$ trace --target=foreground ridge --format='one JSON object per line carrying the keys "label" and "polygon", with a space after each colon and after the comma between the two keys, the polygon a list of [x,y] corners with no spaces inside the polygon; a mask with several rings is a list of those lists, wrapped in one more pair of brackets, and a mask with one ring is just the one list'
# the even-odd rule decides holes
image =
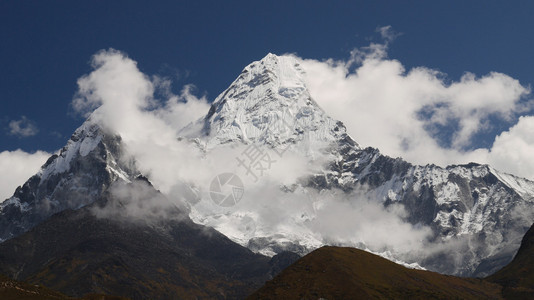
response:
{"label": "foreground ridge", "polygon": [[339,247],[325,246],[314,251],[299,260],[247,298],[248,299],[352,299],[356,298],[375,299],[501,299],[501,286],[479,279],[458,278],[427,271],[409,269],[377,256],[358,249]]}

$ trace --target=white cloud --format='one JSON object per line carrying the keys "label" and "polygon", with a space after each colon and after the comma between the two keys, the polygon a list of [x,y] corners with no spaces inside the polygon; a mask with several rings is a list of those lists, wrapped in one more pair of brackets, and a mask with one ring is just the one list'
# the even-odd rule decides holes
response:
{"label": "white cloud", "polygon": [[521,136],[522,130],[513,130],[496,139],[495,150],[481,148],[472,141],[475,135],[492,129],[491,120],[510,122],[526,111],[533,101],[525,101],[531,90],[521,85],[519,81],[504,74],[495,72],[479,77],[467,72],[460,80],[451,82],[440,72],[422,66],[408,70],[397,60],[387,58],[387,47],[392,38],[388,26],[378,30],[386,40],[383,44],[372,43],[369,47],[355,49],[346,61],[301,59],[301,64],[307,74],[306,79],[312,96],[327,113],[346,124],[349,133],[360,145],[376,147],[389,156],[400,157],[417,164],[435,163],[441,166],[468,162],[493,163],[502,170],[533,179],[534,173],[526,167],[524,162],[532,157],[525,152],[513,151],[515,157],[506,158],[507,152],[499,152],[505,139],[521,140],[525,147],[532,145]]}
{"label": "white cloud", "polygon": [[0,172],[2,175],[2,180],[0,180],[0,201],[2,201],[13,195],[16,188],[24,183],[28,179],[35,174],[51,155],[51,154],[42,151],[38,151],[34,153],[28,153],[21,150],[16,150],[14,151],[6,151],[0,152]]}
{"label": "white cloud", "polygon": [[489,154],[488,160],[491,165],[498,169],[506,170],[508,172],[521,175],[534,180],[534,116],[522,116],[519,120],[513,127],[497,136]]}
{"label": "white cloud", "polygon": [[396,32],[393,30],[391,25],[387,25],[387,26],[378,27],[375,31],[379,33],[384,41],[387,43],[391,42],[401,35],[400,33]]}
{"label": "white cloud", "polygon": [[174,205],[181,203],[172,202],[161,193],[157,192],[149,183],[142,180],[137,180],[131,183],[119,182],[113,183],[110,188],[113,198],[102,206],[96,206],[92,208],[93,213],[98,217],[115,219],[124,218],[132,221],[151,222],[156,222],[162,219],[173,218],[173,219],[185,217],[183,209],[179,209]]}
{"label": "white cloud", "polygon": [[[205,182],[212,178],[205,178],[208,174],[213,177],[217,168],[209,165],[209,159],[202,159],[199,151],[187,142],[177,140],[178,132],[182,127],[199,118],[209,110],[209,104],[205,98],[198,98],[191,93],[192,86],[185,86],[179,95],[171,94],[169,81],[158,77],[150,78],[138,70],[135,62],[119,51],[109,50],[97,53],[93,58],[94,71],[78,80],[79,91],[72,104],[76,111],[87,114],[98,107],[90,116],[121,136],[130,154],[134,156],[141,171],[148,176],[157,188],[166,193],[172,191],[182,181]],[[157,90],[166,99],[155,99],[154,95]]]}
{"label": "white cloud", "polygon": [[[289,240],[296,241],[303,246],[314,248],[326,244],[362,247],[378,253],[388,250],[395,252],[393,256],[412,263],[416,254],[420,257],[426,249],[427,239],[433,234],[429,227],[412,225],[404,221],[406,214],[402,205],[392,205],[385,208],[381,202],[366,196],[363,189],[356,191],[349,195],[342,191],[331,191],[324,193],[309,189],[298,188],[293,192],[288,193],[272,187],[277,186],[277,178],[269,176],[255,183],[246,183],[244,197],[236,206],[225,209],[205,200],[194,207],[193,216],[201,216],[194,220],[213,227],[243,245],[247,245],[251,237],[270,237],[280,242]],[[270,250],[263,249],[267,255]]]}
{"label": "white cloud", "polygon": [[26,116],[22,116],[20,120],[13,120],[9,122],[9,134],[21,137],[28,137],[36,135],[38,133],[38,129],[33,121],[29,120]]}

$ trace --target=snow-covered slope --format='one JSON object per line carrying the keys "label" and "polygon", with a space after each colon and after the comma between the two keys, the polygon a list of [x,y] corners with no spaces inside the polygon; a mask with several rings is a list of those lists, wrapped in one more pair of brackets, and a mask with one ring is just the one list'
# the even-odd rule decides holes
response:
{"label": "snow-covered slope", "polygon": [[[450,274],[482,276],[493,272],[511,260],[519,246],[521,237],[530,226],[534,216],[534,182],[499,172],[488,166],[473,164],[443,168],[433,165],[415,166],[398,158],[394,159],[383,155],[375,148],[361,149],[346,132],[342,123],[330,118],[311,98],[303,78],[304,71],[294,57],[269,54],[263,59],[247,66],[235,81],[217,98],[206,116],[182,130],[182,135],[195,139],[207,153],[220,146],[246,144],[276,150],[283,149],[310,160],[325,162],[319,171],[304,175],[292,185],[279,185],[269,181],[271,191],[277,189],[284,192],[269,194],[270,198],[255,197],[254,201],[269,201],[252,205],[241,203],[230,209],[224,210],[200,203],[193,204],[190,217],[197,222],[212,226],[253,251],[269,254],[289,250],[305,253],[325,243],[334,243],[368,248],[364,240],[332,240],[316,231],[326,202],[340,197],[354,199],[346,195],[361,194],[386,208],[399,203],[407,213],[401,219],[415,227],[428,227],[433,232],[427,243],[428,251],[422,251],[418,257],[396,257],[396,249],[373,249],[392,259],[408,259],[428,269]],[[265,218],[269,213],[283,215],[278,218]],[[274,205],[282,205],[284,210],[276,209]]]}
{"label": "snow-covered slope", "polygon": [[121,141],[120,137],[106,132],[89,118],[84,124],[75,131],[65,147],[61,149],[59,153],[49,158],[38,173],[30,178],[24,185],[17,188],[13,196],[0,204],[0,241],[11,238],[27,231],[52,215],[66,209],[77,209],[97,200],[112,182],[119,180],[129,181],[137,175],[133,162],[123,161]]}
{"label": "snow-covered slope", "polygon": [[[329,117],[310,96],[303,79],[304,74],[297,60],[289,56],[277,56],[269,53],[265,58],[247,66],[229,88],[216,98],[205,118],[201,119],[182,130],[182,134],[189,137],[201,137],[202,144],[208,150],[220,145],[239,142],[247,144],[255,143],[269,146],[280,151],[290,149],[307,155],[311,157],[318,151],[342,139],[349,139],[344,124]],[[356,149],[360,149],[351,139],[352,146]]]}

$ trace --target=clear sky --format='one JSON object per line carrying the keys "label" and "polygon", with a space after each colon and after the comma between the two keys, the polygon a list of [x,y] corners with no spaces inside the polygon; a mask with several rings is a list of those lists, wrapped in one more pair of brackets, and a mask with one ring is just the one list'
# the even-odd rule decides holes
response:
{"label": "clear sky", "polygon": [[[100,50],[112,48],[122,51],[137,62],[140,71],[150,76],[155,75],[169,77],[173,82],[173,89],[177,94],[186,83],[196,85],[195,94],[211,101],[229,85],[246,65],[265,56],[269,51],[276,54],[293,53],[302,58],[322,61],[326,59],[349,60],[353,50],[384,41],[376,30],[388,25],[397,37],[387,44],[387,58],[400,62],[406,70],[421,66],[443,73],[438,76],[445,82],[456,82],[468,71],[479,77],[496,71],[517,80],[526,89],[534,83],[533,61],[534,45],[534,2],[530,1],[225,1],[23,1],[8,0],[0,2],[0,152],[22,150],[29,153],[39,150],[52,152],[62,147],[70,135],[84,120],[72,109],[71,104],[80,77],[91,72],[90,58]],[[491,128],[477,134],[467,148],[490,147],[497,135],[515,124],[520,113],[510,119],[495,121]],[[440,134],[447,141],[446,127]]]}

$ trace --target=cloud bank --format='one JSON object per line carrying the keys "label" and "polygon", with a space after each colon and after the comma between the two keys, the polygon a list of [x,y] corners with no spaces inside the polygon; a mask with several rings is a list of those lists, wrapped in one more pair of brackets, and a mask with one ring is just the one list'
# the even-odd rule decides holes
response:
{"label": "cloud bank", "polygon": [[0,181],[0,202],[12,196],[16,188],[21,185],[33,175],[37,173],[42,165],[44,164],[51,154],[42,151],[38,151],[34,153],[28,153],[21,150],[17,150],[13,151],[6,151],[0,152],[0,169],[3,175]]}
{"label": "cloud bank", "polygon": [[[330,59],[323,61],[299,58],[305,71],[309,90],[312,96],[332,117],[345,123],[349,133],[360,145],[376,147],[388,156],[401,157],[415,164],[434,163],[440,165],[474,162],[491,164],[498,169],[534,180],[534,144],[528,134],[534,123],[534,116],[524,116],[533,106],[529,87],[522,86],[519,81],[505,74],[494,72],[480,77],[466,72],[460,80],[451,82],[444,73],[424,67],[418,67],[408,70],[398,60],[387,58],[388,43],[395,37],[388,26],[378,30],[384,39],[384,43],[372,43],[366,47],[355,49],[347,60],[338,61]],[[496,136],[491,148],[480,148],[477,143],[477,134],[491,132],[499,123],[512,123],[512,128]]]}
{"label": "cloud bank", "polygon": [[287,248],[294,251],[299,248],[311,250],[325,244],[352,246],[367,249],[379,253],[394,249],[397,258],[401,255],[405,261],[409,261],[421,253],[426,246],[427,239],[433,234],[429,227],[412,225],[404,221],[406,213],[402,205],[392,205],[385,208],[381,202],[369,198],[363,190],[348,194],[342,191],[319,192],[315,190],[301,188],[289,193],[276,188],[276,178],[266,177],[254,184],[245,184],[245,197],[236,206],[229,208],[222,208],[208,201],[202,202],[193,209],[192,215],[195,221],[215,228],[239,243],[246,246],[251,238],[264,237],[266,241],[258,243],[273,243],[268,247],[259,247],[265,255],[273,255],[284,241],[300,243]]}

